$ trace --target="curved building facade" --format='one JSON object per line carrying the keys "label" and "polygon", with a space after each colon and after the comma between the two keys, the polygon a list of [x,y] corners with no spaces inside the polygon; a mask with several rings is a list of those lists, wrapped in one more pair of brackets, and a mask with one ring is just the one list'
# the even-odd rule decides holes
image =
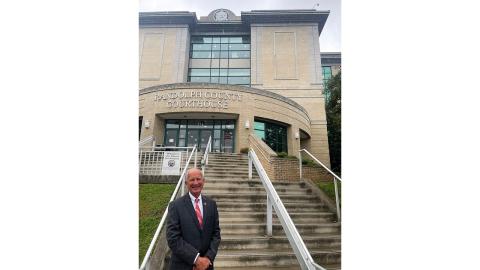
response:
{"label": "curved building facade", "polygon": [[196,14],[191,12],[158,12],[140,13],[140,65],[139,69],[140,139],[154,136],[156,144],[168,146],[189,146],[196,145],[201,149],[205,148],[208,138],[212,136],[212,152],[240,152],[242,148],[249,147],[248,135],[254,135],[261,139],[275,152],[286,152],[297,157],[299,149],[306,148],[323,162],[329,165],[329,158],[322,71],[320,56],[319,36],[328,16],[328,12],[312,10],[270,10],[243,12],[238,16],[226,9],[219,9],[211,12],[208,16],[197,19]]}

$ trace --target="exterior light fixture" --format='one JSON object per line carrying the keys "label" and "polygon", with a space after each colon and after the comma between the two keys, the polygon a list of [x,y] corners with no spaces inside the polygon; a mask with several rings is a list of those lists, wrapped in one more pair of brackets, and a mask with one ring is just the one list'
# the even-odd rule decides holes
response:
{"label": "exterior light fixture", "polygon": [[250,124],[249,120],[246,120],[245,123],[245,128],[248,129],[250,128]]}
{"label": "exterior light fixture", "polygon": [[298,131],[296,132],[295,133],[295,139],[299,139],[300,136]]}
{"label": "exterior light fixture", "polygon": [[144,126],[147,130],[150,126],[150,121],[148,120],[146,120]]}

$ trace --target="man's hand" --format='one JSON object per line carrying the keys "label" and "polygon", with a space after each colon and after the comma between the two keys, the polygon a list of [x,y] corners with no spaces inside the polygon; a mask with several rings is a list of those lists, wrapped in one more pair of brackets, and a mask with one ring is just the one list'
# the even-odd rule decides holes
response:
{"label": "man's hand", "polygon": [[201,257],[199,256],[196,261],[195,263],[194,270],[206,270],[211,264],[211,263],[208,257]]}

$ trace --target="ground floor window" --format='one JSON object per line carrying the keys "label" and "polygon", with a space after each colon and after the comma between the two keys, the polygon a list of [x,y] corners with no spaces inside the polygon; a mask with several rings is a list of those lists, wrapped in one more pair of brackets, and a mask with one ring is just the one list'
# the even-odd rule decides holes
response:
{"label": "ground floor window", "polygon": [[273,151],[278,152],[283,152],[288,153],[287,140],[287,127],[282,125],[277,124],[261,120],[255,120],[254,125],[254,131],[257,137],[263,140]]}
{"label": "ground floor window", "polygon": [[170,119],[172,120],[166,120],[164,146],[177,146],[181,147],[188,146],[197,146],[199,150],[204,151],[208,143],[209,137],[212,136],[212,152],[234,152],[235,126],[235,120],[204,120],[200,119],[176,120]]}

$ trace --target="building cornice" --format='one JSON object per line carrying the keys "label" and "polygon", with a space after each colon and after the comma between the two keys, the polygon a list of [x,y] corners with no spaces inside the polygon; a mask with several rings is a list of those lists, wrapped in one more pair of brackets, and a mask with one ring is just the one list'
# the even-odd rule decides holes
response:
{"label": "building cornice", "polygon": [[324,26],[330,12],[328,11],[319,11],[312,9],[304,9],[300,10],[253,10],[249,12],[241,12],[242,21],[248,24],[273,23],[318,23],[318,28],[319,34],[320,34]]}
{"label": "building cornice", "polygon": [[196,12],[180,11],[167,11],[165,12],[139,12],[139,26],[156,25],[182,24],[186,24],[192,27],[197,23]]}
{"label": "building cornice", "polygon": [[231,31],[243,31],[249,28],[251,24],[274,24],[297,23],[314,23],[318,25],[318,33],[320,34],[325,24],[330,12],[328,11],[319,11],[311,9],[300,10],[254,10],[246,12],[241,12],[240,20],[236,20],[220,22],[202,21],[197,20],[195,12],[181,11],[153,12],[143,12],[139,13],[139,23],[140,27],[151,25],[180,24],[188,24],[191,30],[205,32],[215,29]]}

